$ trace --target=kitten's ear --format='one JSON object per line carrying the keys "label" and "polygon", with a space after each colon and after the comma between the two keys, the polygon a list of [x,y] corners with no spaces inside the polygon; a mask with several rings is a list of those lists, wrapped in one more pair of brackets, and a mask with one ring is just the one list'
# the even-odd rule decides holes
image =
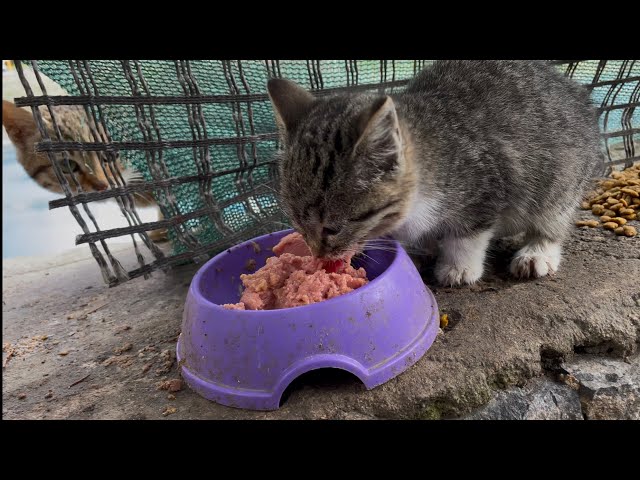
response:
{"label": "kitten's ear", "polygon": [[273,78],[268,81],[267,88],[276,116],[276,120],[279,127],[285,131],[292,129],[300,119],[308,110],[315,99],[313,95],[293,82],[283,79]]}
{"label": "kitten's ear", "polygon": [[388,95],[374,101],[370,108],[363,112],[358,120],[358,127],[360,136],[354,148],[354,154],[361,155],[370,166],[381,174],[388,173],[396,169],[401,159],[402,143],[398,118],[393,100]]}
{"label": "kitten's ear", "polygon": [[37,125],[30,111],[17,107],[9,101],[3,100],[2,123],[6,130],[9,137],[14,145],[18,146],[25,147],[29,138],[33,137],[37,132]]}

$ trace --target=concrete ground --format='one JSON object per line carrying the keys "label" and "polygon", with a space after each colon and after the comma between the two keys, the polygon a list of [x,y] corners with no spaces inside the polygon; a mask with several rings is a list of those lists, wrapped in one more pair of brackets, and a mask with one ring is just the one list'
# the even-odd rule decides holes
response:
{"label": "concrete ground", "polygon": [[[640,371],[637,352],[640,339],[640,238],[617,237],[600,229],[575,229],[566,246],[563,264],[556,277],[524,282],[511,280],[505,270],[513,246],[503,242],[496,245],[487,279],[473,287],[433,289],[442,312],[449,314],[450,322],[424,357],[404,374],[368,392],[355,379],[322,372],[297,381],[281,410],[273,412],[251,412],[220,406],[201,398],[186,386],[174,392],[158,388],[166,381],[179,378],[175,357],[175,342],[180,331],[183,302],[196,265],[180,267],[166,275],[158,271],[147,281],[141,278],[109,290],[87,248],[78,248],[61,256],[3,261],[3,419],[298,419],[567,418],[640,418]],[[116,256],[131,258],[132,251],[120,246]],[[426,271],[425,280],[432,286],[430,274]],[[172,382],[171,387],[177,390],[180,382]]]}

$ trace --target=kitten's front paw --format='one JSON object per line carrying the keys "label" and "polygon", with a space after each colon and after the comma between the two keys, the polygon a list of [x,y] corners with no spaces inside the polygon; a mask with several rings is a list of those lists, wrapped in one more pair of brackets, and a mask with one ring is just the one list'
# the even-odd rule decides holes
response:
{"label": "kitten's front paw", "polygon": [[511,263],[510,270],[513,275],[518,278],[538,278],[554,274],[558,269],[561,257],[561,252],[559,246],[554,245],[543,249],[533,248],[526,246],[516,254]]}
{"label": "kitten's front paw", "polygon": [[439,263],[436,267],[435,274],[438,281],[441,285],[448,286],[455,286],[463,284],[472,284],[478,281],[482,277],[483,271],[483,265],[454,265]]}

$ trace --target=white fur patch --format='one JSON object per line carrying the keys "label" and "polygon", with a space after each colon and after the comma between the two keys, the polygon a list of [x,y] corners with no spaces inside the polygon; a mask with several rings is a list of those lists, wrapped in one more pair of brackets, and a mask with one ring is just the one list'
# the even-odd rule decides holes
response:
{"label": "white fur patch", "polygon": [[491,229],[472,237],[462,238],[449,237],[443,240],[435,272],[436,277],[442,285],[453,286],[463,284],[471,284],[477,282],[483,275],[486,252],[493,234],[493,230]]}
{"label": "white fur patch", "polygon": [[416,243],[427,233],[436,229],[439,223],[441,222],[439,213],[441,202],[439,197],[431,197],[418,193],[415,198],[411,203],[410,210],[402,225],[394,232],[394,236],[400,240],[412,243]]}
{"label": "white fur patch", "polygon": [[521,278],[528,278],[532,277],[539,278],[556,272],[559,266],[561,259],[561,245],[558,243],[544,241],[526,245],[516,253],[511,263],[510,269],[512,274],[516,277]]}

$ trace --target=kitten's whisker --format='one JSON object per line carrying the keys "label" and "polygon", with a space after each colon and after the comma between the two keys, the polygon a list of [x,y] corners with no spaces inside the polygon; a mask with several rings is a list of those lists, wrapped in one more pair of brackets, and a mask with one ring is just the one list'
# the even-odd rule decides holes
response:
{"label": "kitten's whisker", "polygon": [[367,242],[388,243],[397,243],[403,244],[408,243],[402,240],[391,238],[374,238],[376,239],[371,239],[367,240]]}
{"label": "kitten's whisker", "polygon": [[403,243],[403,242],[390,241],[388,242],[369,242],[365,243],[368,245],[375,246],[380,246],[395,247],[396,244],[398,244],[404,248],[406,250],[413,249],[411,250],[421,249],[419,248],[421,247],[410,244]]}
{"label": "kitten's whisker", "polygon": [[358,255],[361,255],[373,261],[378,264],[381,263],[377,261],[377,260],[363,252],[359,252]]}
{"label": "kitten's whisker", "polygon": [[[396,253],[398,249],[390,246],[372,245],[368,245],[364,248],[371,251],[380,251]],[[430,256],[426,251],[412,248],[408,248],[402,247],[408,253],[417,256]]]}
{"label": "kitten's whisker", "polygon": [[380,247],[366,247],[366,250],[373,251],[378,251],[393,252],[397,252],[397,249]]}
{"label": "kitten's whisker", "polygon": [[396,247],[397,244],[393,243],[367,243],[367,245],[376,246],[392,247],[392,248]]}
{"label": "kitten's whisker", "polygon": [[371,239],[366,241],[368,242],[377,243],[381,243],[392,244],[397,242],[398,243],[403,243],[403,242],[398,240],[392,239],[387,239],[382,238],[378,239]]}

